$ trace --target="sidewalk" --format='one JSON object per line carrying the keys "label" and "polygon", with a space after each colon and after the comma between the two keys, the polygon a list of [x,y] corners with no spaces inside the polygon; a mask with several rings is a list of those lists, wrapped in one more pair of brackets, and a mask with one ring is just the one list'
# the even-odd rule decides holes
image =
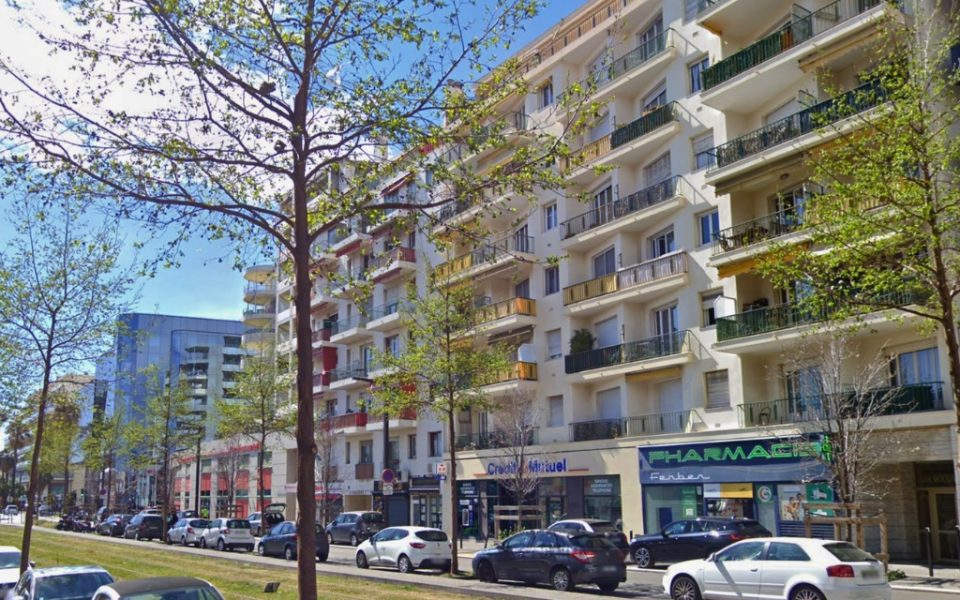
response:
{"label": "sidewalk", "polygon": [[919,564],[889,564],[889,570],[901,570],[907,575],[906,579],[891,581],[891,587],[895,589],[931,591],[960,594],[960,567],[954,566],[935,565],[933,577],[929,577],[928,566]]}

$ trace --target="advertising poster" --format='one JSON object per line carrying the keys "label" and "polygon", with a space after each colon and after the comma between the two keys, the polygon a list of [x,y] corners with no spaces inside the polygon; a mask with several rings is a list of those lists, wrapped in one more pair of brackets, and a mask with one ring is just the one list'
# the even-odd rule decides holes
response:
{"label": "advertising poster", "polygon": [[802,521],[804,517],[802,505],[806,500],[806,486],[801,484],[796,485],[782,485],[778,486],[778,497],[780,505],[780,521]]}

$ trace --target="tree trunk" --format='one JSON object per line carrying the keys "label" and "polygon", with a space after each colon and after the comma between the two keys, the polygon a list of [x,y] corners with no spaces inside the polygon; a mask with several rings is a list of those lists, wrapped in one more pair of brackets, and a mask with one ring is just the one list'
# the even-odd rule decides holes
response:
{"label": "tree trunk", "polygon": [[69,447],[67,452],[64,467],[64,483],[63,500],[62,504],[61,513],[62,514],[67,502],[69,491],[69,474],[70,454]]}
{"label": "tree trunk", "polygon": [[43,435],[46,406],[48,399],[51,370],[50,359],[45,360],[43,380],[38,410],[37,419],[30,470],[30,477],[28,485],[27,503],[21,547],[20,572],[26,571],[29,566],[33,521],[36,512],[39,488],[39,461]]}
{"label": "tree trunk", "polygon": [[451,560],[451,574],[459,574],[458,550],[459,528],[459,498],[457,482],[456,461],[456,446],[455,419],[456,407],[452,390],[448,399],[449,408],[447,412],[449,433],[449,446],[450,462],[448,470],[448,478],[451,488],[450,501],[451,515],[451,533],[450,537],[452,549]]}
{"label": "tree trunk", "polygon": [[[262,512],[265,508],[264,501],[263,473],[264,471],[264,456],[266,440],[264,435],[261,439],[260,447],[258,451],[257,460],[257,474],[258,512]],[[263,533],[261,530],[261,536]]]}

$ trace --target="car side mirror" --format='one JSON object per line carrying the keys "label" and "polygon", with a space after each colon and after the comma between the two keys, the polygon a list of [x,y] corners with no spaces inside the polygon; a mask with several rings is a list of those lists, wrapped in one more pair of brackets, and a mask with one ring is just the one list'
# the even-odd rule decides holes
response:
{"label": "car side mirror", "polygon": [[709,555],[706,560],[711,563],[715,563],[716,561],[716,552],[714,552]]}
{"label": "car side mirror", "polygon": [[670,534],[666,531],[662,531],[661,534],[663,538],[669,538],[670,536]]}

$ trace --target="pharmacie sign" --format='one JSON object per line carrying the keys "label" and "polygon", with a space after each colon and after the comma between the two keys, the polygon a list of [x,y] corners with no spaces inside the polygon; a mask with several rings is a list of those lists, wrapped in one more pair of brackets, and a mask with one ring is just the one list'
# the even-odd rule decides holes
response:
{"label": "pharmacie sign", "polygon": [[828,435],[817,435],[805,437],[754,439],[742,441],[639,447],[640,483],[655,484],[718,482],[791,481],[824,477],[826,470],[823,463],[829,463],[832,456],[832,446]]}

